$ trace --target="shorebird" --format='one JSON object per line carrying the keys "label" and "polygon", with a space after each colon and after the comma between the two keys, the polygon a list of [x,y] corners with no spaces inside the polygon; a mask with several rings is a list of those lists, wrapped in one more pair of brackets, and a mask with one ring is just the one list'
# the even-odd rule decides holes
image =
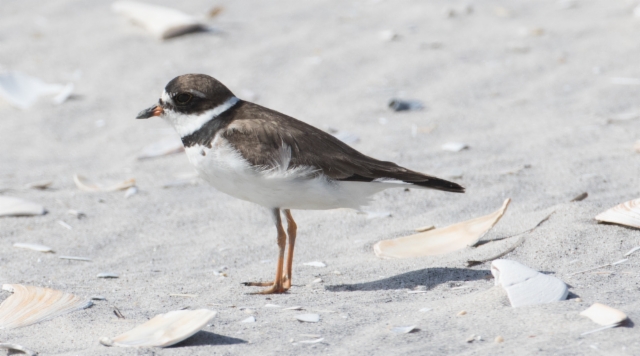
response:
{"label": "shorebird", "polygon": [[[238,98],[225,86],[217,80],[205,74],[187,74],[175,78],[166,85],[158,103],[140,112],[136,119],[159,117],[169,122],[181,137],[188,158],[203,179],[219,190],[231,196],[258,204],[270,210],[277,230],[277,243],[279,250],[275,279],[271,282],[246,282],[247,286],[269,286],[258,294],[284,293],[291,287],[293,258],[297,227],[290,210],[295,209],[321,210],[339,208],[358,208],[368,203],[370,196],[385,189],[413,187],[463,193],[465,188],[455,183],[404,168],[392,162],[382,161],[364,155],[333,136],[308,124],[278,112]],[[287,232],[283,227],[281,213],[287,221]],[[284,260],[288,235],[288,247],[285,271]]]}

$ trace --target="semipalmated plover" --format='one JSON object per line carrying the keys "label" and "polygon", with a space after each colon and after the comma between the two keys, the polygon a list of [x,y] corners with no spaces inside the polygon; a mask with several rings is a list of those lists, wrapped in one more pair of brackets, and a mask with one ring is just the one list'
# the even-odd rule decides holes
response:
{"label": "semipalmated plover", "polygon": [[[270,109],[239,99],[224,85],[210,76],[201,74],[187,74],[175,78],[166,85],[158,104],[138,113],[137,120],[158,116],[172,124],[181,138],[188,158],[202,177],[217,189],[234,197],[256,203],[270,209],[276,225],[279,251],[275,281],[266,283],[244,283],[251,286],[271,286],[263,294],[286,292],[291,287],[293,254],[297,227],[290,209],[307,209],[318,210],[340,208],[358,208],[368,203],[370,196],[385,189],[401,187],[427,188],[450,192],[463,193],[465,189],[458,184],[410,170],[391,162],[376,160],[357,151],[333,136],[308,124]],[[287,235],[289,245],[286,272],[283,267]],[[287,221],[287,232],[282,228],[281,211]]]}

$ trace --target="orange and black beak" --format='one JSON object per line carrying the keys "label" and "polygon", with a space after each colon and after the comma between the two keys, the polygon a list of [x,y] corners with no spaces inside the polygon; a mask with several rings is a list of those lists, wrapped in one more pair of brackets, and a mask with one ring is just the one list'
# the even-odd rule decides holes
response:
{"label": "orange and black beak", "polygon": [[159,116],[163,114],[163,109],[161,105],[157,104],[156,104],[142,111],[137,115],[136,119],[147,119],[155,116]]}

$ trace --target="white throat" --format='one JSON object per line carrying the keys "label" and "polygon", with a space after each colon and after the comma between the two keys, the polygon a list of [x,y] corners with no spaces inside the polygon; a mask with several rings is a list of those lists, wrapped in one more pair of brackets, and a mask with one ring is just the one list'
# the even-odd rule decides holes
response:
{"label": "white throat", "polygon": [[200,114],[195,114],[187,115],[176,112],[175,111],[165,110],[162,118],[168,121],[173,125],[180,137],[185,137],[195,132],[208,122],[214,119],[235,105],[239,100],[237,97],[233,96],[218,106],[208,110]]}

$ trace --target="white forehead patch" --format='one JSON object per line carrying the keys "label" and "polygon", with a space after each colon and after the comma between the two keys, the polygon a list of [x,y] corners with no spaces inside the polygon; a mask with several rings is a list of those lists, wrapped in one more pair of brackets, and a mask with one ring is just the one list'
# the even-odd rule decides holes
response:
{"label": "white forehead patch", "polygon": [[169,95],[164,89],[161,95],[161,100],[164,102],[166,102],[172,105],[174,105],[174,103],[172,99]]}

